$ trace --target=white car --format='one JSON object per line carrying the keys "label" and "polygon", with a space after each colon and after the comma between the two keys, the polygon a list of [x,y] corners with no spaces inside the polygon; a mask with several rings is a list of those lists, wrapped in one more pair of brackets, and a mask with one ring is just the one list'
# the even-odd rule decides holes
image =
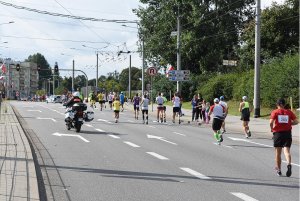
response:
{"label": "white car", "polygon": [[52,95],[46,98],[46,103],[53,103],[54,101],[55,95]]}

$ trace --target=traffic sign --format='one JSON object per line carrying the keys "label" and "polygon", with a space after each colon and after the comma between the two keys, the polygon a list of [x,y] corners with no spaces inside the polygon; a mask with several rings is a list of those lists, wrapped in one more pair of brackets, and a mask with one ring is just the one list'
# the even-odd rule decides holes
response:
{"label": "traffic sign", "polygon": [[157,74],[157,69],[154,67],[150,67],[147,69],[147,73],[151,76],[153,76]]}
{"label": "traffic sign", "polygon": [[172,81],[189,81],[190,77],[190,71],[188,70],[173,70],[168,72],[169,76],[169,80]]}

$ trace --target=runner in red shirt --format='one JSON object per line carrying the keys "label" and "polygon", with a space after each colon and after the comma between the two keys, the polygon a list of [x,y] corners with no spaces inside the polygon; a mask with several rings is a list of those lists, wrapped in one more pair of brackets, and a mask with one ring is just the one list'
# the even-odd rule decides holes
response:
{"label": "runner in red shirt", "polygon": [[282,147],[284,150],[284,154],[288,164],[287,167],[286,177],[290,177],[292,173],[290,148],[292,143],[292,133],[291,135],[292,125],[298,124],[298,120],[293,112],[287,109],[284,109],[285,104],[285,100],[280,98],[277,102],[277,109],[273,110],[271,114],[270,120],[270,124],[271,132],[273,132],[273,136],[275,151],[275,155],[276,165],[275,169],[277,173],[278,177],[282,175],[281,170],[281,159]]}

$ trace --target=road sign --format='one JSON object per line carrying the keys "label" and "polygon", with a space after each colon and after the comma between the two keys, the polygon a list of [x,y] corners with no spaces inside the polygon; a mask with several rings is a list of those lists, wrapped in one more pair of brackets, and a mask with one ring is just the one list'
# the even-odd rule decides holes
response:
{"label": "road sign", "polygon": [[154,67],[150,67],[147,69],[147,73],[151,76],[153,76],[157,74],[157,69]]}
{"label": "road sign", "polygon": [[190,71],[188,70],[173,70],[168,72],[169,76],[169,80],[172,81],[189,81],[190,79]]}
{"label": "road sign", "polygon": [[235,60],[223,60],[223,65],[228,66],[237,66],[237,61]]}

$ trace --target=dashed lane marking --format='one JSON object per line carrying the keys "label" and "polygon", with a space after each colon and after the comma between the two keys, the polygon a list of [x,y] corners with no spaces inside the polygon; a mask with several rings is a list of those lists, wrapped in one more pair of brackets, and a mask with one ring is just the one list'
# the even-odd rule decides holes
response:
{"label": "dashed lane marking", "polygon": [[232,192],[230,193],[237,197],[245,201],[258,201],[258,200],[251,197],[243,193],[236,192]]}
{"label": "dashed lane marking", "polygon": [[120,137],[115,135],[109,134],[111,135],[107,135],[109,136],[116,139],[120,139]]}
{"label": "dashed lane marking", "polygon": [[94,129],[100,132],[106,132],[104,130],[100,129]]}
{"label": "dashed lane marking", "polygon": [[205,180],[210,179],[211,179],[211,178],[200,173],[196,171],[189,168],[181,167],[180,169],[196,177],[200,179],[207,179]]}
{"label": "dashed lane marking", "polygon": [[172,133],[183,136],[187,136],[186,135],[181,133],[175,132]]}
{"label": "dashed lane marking", "polygon": [[155,157],[161,160],[169,160],[169,159],[165,157],[154,152],[146,152],[146,153]]}
{"label": "dashed lane marking", "polygon": [[156,128],[157,127],[148,125],[148,127],[152,128]]}
{"label": "dashed lane marking", "polygon": [[221,146],[233,149],[233,147],[225,145],[220,144],[220,145],[218,144],[220,143],[214,142],[212,143],[216,145],[218,145],[216,146]]}
{"label": "dashed lane marking", "polygon": [[88,124],[83,124],[88,127],[94,127],[92,125]]}
{"label": "dashed lane marking", "polygon": [[140,147],[140,146],[130,142],[126,141],[124,141],[125,144],[129,144],[128,145],[133,147],[136,148]]}

